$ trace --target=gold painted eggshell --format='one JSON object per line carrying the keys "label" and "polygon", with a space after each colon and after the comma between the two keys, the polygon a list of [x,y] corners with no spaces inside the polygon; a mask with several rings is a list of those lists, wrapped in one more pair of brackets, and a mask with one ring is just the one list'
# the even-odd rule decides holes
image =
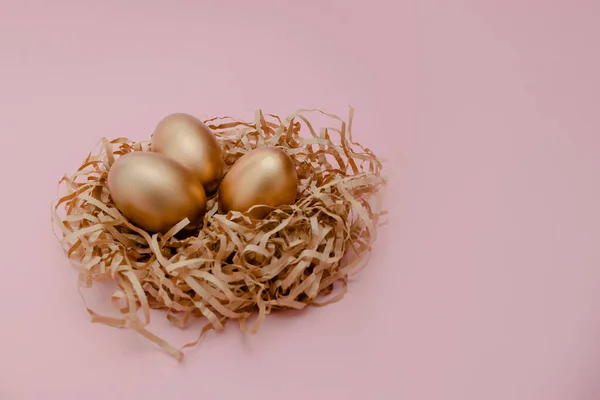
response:
{"label": "gold painted eggshell", "polygon": [[108,188],[115,206],[135,225],[149,232],[165,232],[187,217],[193,225],[200,224],[206,211],[206,198],[204,190],[200,183],[186,167],[158,153],[137,151],[125,154],[117,159],[109,170],[108,179]]}
{"label": "gold painted eggshell", "polygon": [[212,193],[216,191],[222,178],[224,167],[223,151],[211,129],[198,119],[191,115],[183,113],[175,113],[167,116],[160,121],[153,134],[151,145],[152,151],[162,154],[180,163],[190,170],[201,182],[206,193]]}
{"label": "gold painted eggshell", "polygon": [[282,150],[270,147],[260,147],[249,152],[236,161],[223,179],[219,188],[219,210],[225,213],[232,211],[247,212],[252,206],[263,205],[267,207],[256,207],[247,214],[251,217],[258,219],[263,218],[271,212],[273,208],[294,203],[297,195],[298,187],[297,171],[291,158]]}

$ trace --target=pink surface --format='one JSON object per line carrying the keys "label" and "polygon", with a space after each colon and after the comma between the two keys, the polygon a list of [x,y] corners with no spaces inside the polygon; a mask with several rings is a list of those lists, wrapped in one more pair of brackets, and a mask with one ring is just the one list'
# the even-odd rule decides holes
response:
{"label": "pink surface", "polygon": [[[0,173],[3,186],[2,248],[4,280],[0,294],[0,399],[181,399],[186,398],[492,400],[591,400],[600,398],[600,112],[599,1],[448,1],[444,0],[370,1],[48,1],[0,0]],[[146,139],[159,118],[172,111],[251,118],[255,108],[284,115],[300,107],[317,107],[345,115],[349,103],[357,109],[356,134],[358,139],[388,159],[390,224],[383,229],[369,268],[353,281],[347,299],[335,305],[290,316],[269,318],[257,336],[246,339],[232,323],[224,334],[211,334],[179,364],[133,333],[91,324],[76,291],[76,278],[50,231],[49,208],[58,178],[74,169],[102,135]],[[158,327],[169,339],[181,344],[195,333],[171,333]]]}

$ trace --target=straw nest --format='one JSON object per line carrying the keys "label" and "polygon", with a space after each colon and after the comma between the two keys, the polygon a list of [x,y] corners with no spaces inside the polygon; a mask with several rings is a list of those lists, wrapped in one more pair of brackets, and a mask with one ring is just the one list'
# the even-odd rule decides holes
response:
{"label": "straw nest", "polygon": [[[149,142],[133,142],[125,138],[104,140],[84,161],[75,173],[62,179],[59,184],[60,195],[51,208],[55,232],[71,263],[79,273],[79,288],[92,286],[95,281],[112,280],[118,288],[110,297],[119,317],[103,316],[86,307],[93,321],[116,327],[132,329],[158,345],[180,361],[183,357],[183,349],[197,344],[203,334],[212,329],[222,330],[227,320],[236,319],[245,333],[255,334],[270,311],[281,309],[301,309],[309,305],[321,306],[340,300],[347,289],[348,276],[365,266],[365,254],[370,251],[381,216],[381,190],[386,181],[381,175],[381,163],[372,151],[354,142],[351,134],[353,110],[351,108],[348,122],[317,110],[301,110],[284,119],[257,111],[254,122],[241,122],[228,117],[210,119],[204,122],[213,130],[224,150],[226,170],[240,157],[255,147],[276,146],[287,152],[295,162],[300,183],[296,204],[275,209],[262,221],[251,220],[239,212],[219,215],[215,197],[209,198],[203,228],[183,238],[178,233],[189,221],[184,220],[165,234],[151,234],[134,226],[114,207],[106,184],[108,171],[117,157],[132,151],[150,151]],[[178,348],[148,330],[151,309],[162,310],[169,322],[178,327],[186,327],[193,318],[205,318],[206,322],[196,341]],[[334,122],[337,127],[315,130],[306,116],[317,112]],[[251,327],[246,323],[252,315],[258,316]]]}

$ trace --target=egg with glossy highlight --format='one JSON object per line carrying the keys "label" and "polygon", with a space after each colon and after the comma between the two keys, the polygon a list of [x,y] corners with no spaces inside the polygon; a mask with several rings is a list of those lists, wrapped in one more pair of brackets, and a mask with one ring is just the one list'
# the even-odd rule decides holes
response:
{"label": "egg with glossy highlight", "polygon": [[167,116],[159,122],[152,136],[151,147],[152,151],[162,154],[180,163],[191,171],[202,184],[207,194],[214,193],[218,187],[222,177],[224,168],[223,151],[212,130],[199,119],[191,115],[183,113],[175,113]]}
{"label": "egg with glossy highlight", "polygon": [[246,212],[255,205],[261,205],[266,207],[256,207],[247,214],[251,217],[258,219],[263,218],[269,214],[273,208],[294,203],[297,195],[298,187],[298,176],[292,159],[281,149],[270,147],[259,147],[244,155],[234,163],[223,179],[219,189],[219,210],[225,213],[232,211]]}
{"label": "egg with glossy highlight", "polygon": [[108,174],[108,187],[112,199],[116,207],[135,225],[149,232],[165,232],[187,217],[191,223],[187,228],[189,229],[200,224],[206,211],[206,198],[204,190],[201,184],[190,171],[175,161],[158,153],[137,151],[123,155],[116,160],[111,167]]}

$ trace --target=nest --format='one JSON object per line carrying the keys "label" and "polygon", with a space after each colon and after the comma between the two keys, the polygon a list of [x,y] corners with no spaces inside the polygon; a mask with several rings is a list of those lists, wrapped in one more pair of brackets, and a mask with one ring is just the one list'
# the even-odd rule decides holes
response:
{"label": "nest", "polygon": [[[151,234],[131,224],[112,203],[107,184],[107,174],[116,158],[129,152],[150,150],[150,142],[133,142],[127,138],[102,139],[100,144],[84,161],[77,172],[60,180],[59,189],[64,192],[53,205],[52,215],[56,234],[74,268],[79,272],[79,289],[92,286],[95,282],[110,280],[118,286],[111,299],[119,317],[102,316],[85,305],[94,322],[133,330],[155,343],[180,361],[183,357],[183,349],[195,345],[208,330],[222,330],[229,319],[237,320],[243,333],[256,334],[267,314],[279,309],[302,309],[308,305],[321,306],[340,300],[346,292],[349,276],[366,265],[365,255],[370,251],[381,216],[381,190],[386,181],[381,175],[381,162],[370,150],[352,141],[351,132],[353,109],[347,121],[316,110],[301,110],[284,119],[257,111],[254,122],[244,122],[225,117],[204,121],[214,132],[224,151],[226,170],[239,158],[257,146],[275,146],[284,150],[294,160],[300,183],[296,204],[275,209],[263,220],[252,220],[240,212],[218,214],[216,196],[209,198],[202,228],[183,237],[179,234],[189,221],[182,221],[165,234]],[[206,319],[196,341],[177,348],[148,329],[152,309],[161,310],[175,327],[185,328],[194,318]],[[312,112],[336,122],[337,127],[315,130],[306,116]],[[251,327],[248,319],[252,316],[256,317]]]}

